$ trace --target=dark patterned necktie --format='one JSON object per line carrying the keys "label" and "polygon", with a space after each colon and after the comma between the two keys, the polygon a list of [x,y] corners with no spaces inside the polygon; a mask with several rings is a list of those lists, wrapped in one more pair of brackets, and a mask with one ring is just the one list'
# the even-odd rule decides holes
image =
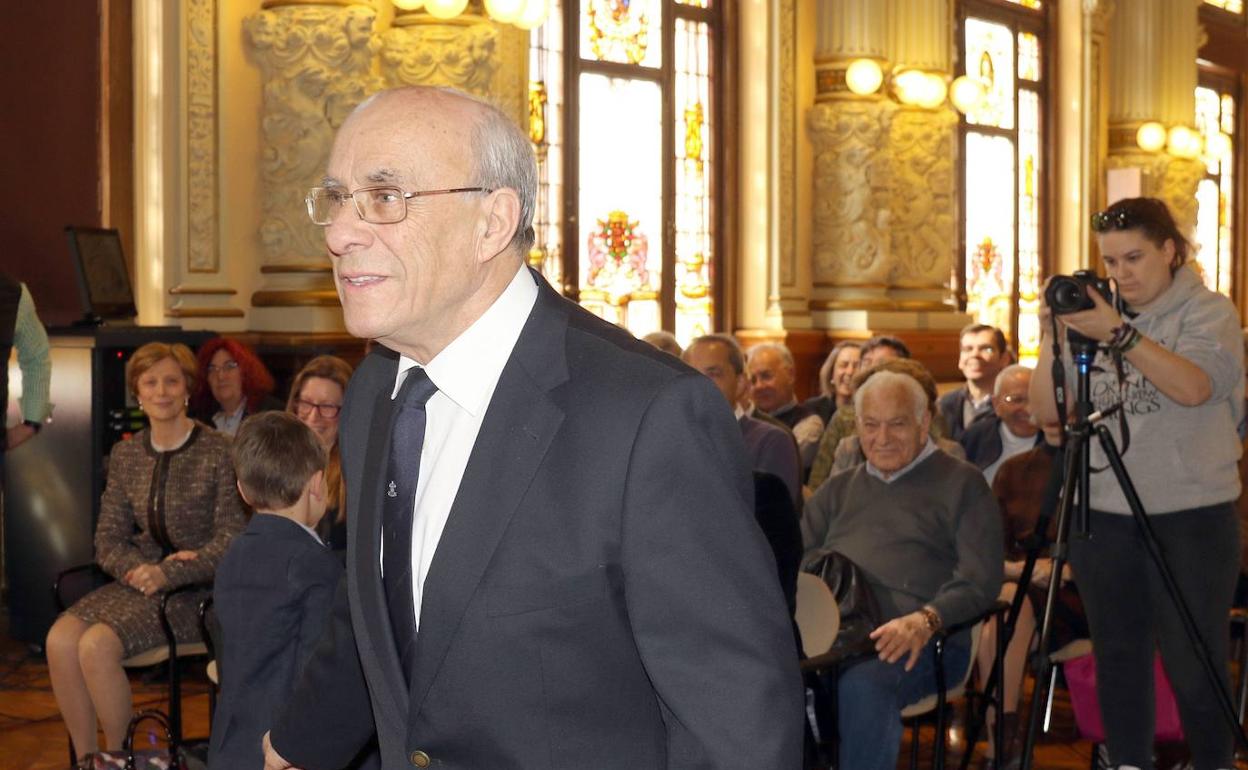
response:
{"label": "dark patterned necktie", "polygon": [[423,368],[415,367],[410,370],[396,398],[389,451],[383,509],[383,582],[396,648],[409,684],[412,679],[417,634],[413,592],[412,555],[412,537],[414,504],[426,423],[426,403],[437,390]]}

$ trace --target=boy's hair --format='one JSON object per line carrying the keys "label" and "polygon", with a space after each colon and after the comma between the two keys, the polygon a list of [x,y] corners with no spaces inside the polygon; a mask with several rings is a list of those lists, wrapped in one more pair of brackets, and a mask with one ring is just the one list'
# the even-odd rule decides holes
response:
{"label": "boy's hair", "polygon": [[292,506],[299,500],[306,485],[314,473],[325,470],[326,458],[324,450],[315,434],[295,416],[286,412],[268,411],[247,418],[242,424],[233,442],[232,455],[238,481],[245,496],[255,509],[263,511],[281,510]]}

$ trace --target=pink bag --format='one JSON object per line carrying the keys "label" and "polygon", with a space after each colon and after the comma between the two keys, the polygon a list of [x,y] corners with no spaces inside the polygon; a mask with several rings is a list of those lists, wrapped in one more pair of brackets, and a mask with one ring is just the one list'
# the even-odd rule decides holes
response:
{"label": "pink bag", "polygon": [[[1079,733],[1086,739],[1096,743],[1104,742],[1105,733],[1096,690],[1096,669],[1093,655],[1089,654],[1068,660],[1063,663],[1064,672]],[[1159,653],[1154,656],[1155,721],[1155,740],[1159,742],[1182,741],[1184,736],[1172,687],[1165,673]]]}

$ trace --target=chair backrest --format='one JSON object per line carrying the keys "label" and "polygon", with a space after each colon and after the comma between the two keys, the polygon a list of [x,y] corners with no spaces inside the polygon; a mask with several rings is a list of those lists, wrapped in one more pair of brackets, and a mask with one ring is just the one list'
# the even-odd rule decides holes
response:
{"label": "chair backrest", "polygon": [[840,618],[839,610],[835,597],[822,579],[812,574],[801,572],[798,576],[797,585],[795,618],[806,655],[813,656],[822,654],[830,648],[839,630]]}

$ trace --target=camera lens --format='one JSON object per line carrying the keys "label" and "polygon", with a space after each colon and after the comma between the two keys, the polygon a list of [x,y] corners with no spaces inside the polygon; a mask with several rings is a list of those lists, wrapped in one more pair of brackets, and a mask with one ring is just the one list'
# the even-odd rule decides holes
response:
{"label": "camera lens", "polygon": [[1084,284],[1077,279],[1067,276],[1057,276],[1050,282],[1045,294],[1047,303],[1054,314],[1063,314],[1076,312],[1092,306],[1085,292]]}

